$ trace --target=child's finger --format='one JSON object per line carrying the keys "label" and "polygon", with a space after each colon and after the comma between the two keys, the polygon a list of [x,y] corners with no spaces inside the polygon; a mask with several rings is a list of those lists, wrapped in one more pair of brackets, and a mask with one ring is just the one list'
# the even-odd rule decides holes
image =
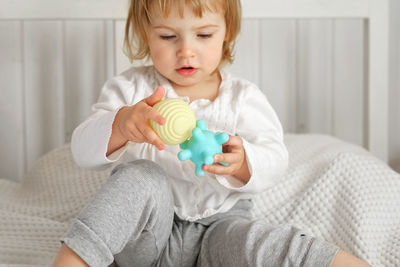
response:
{"label": "child's finger", "polygon": [[223,146],[242,146],[243,144],[243,143],[242,139],[238,136],[229,136],[229,140],[225,143],[224,142]]}
{"label": "child's finger", "polygon": [[223,154],[218,154],[214,155],[214,161],[215,163],[222,162],[230,164],[241,161],[243,157],[238,153],[221,153]]}
{"label": "child's finger", "polygon": [[135,124],[133,124],[132,127],[129,132],[130,138],[128,138],[129,140],[137,142],[144,142],[144,138],[141,132]]}
{"label": "child's finger", "polygon": [[154,132],[152,128],[145,124],[142,124],[144,125],[138,127],[142,134],[145,138],[146,142],[152,144],[158,148],[159,150],[163,150],[164,148],[164,144],[163,142],[158,135]]}
{"label": "child's finger", "polygon": [[203,170],[205,171],[219,175],[228,175],[232,174],[234,166],[231,164],[227,166],[225,166],[218,164],[214,164],[210,165],[203,165]]}
{"label": "child's finger", "polygon": [[153,106],[158,102],[162,100],[165,94],[165,89],[161,86],[159,86],[154,92],[153,94],[148,97],[144,99],[146,103],[150,106]]}
{"label": "child's finger", "polygon": [[151,120],[152,120],[160,125],[164,125],[166,121],[167,120],[154,109],[149,106],[146,107],[148,108],[144,111],[143,116],[146,121]]}

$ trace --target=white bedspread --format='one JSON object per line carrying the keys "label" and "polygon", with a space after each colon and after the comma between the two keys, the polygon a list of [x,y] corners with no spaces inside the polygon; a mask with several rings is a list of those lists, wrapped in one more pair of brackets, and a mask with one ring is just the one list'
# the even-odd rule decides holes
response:
{"label": "white bedspread", "polygon": [[[386,165],[363,150],[330,137],[319,135],[285,135],[290,155],[290,165],[282,183],[255,197],[254,215],[258,218],[262,218],[273,224],[290,223],[307,230],[313,235],[322,237],[363,258],[375,266],[400,266],[400,175],[393,171]],[[21,184],[0,179],[0,266],[49,266],[59,248],[59,238],[67,228],[70,222],[106,179],[111,168],[101,172],[95,172],[79,168],[73,163],[68,144],[43,156],[27,175]]]}

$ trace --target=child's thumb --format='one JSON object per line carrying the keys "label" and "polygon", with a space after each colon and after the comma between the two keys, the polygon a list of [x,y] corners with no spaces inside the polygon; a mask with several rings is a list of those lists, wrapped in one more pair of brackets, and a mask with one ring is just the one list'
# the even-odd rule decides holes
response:
{"label": "child's thumb", "polygon": [[153,106],[154,105],[158,102],[162,100],[165,94],[165,90],[164,87],[160,86],[154,91],[154,93],[145,99],[145,101],[149,106]]}

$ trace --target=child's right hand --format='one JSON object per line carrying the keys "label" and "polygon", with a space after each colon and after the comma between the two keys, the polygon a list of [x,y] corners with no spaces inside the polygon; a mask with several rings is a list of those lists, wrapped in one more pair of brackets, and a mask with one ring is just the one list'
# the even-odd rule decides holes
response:
{"label": "child's right hand", "polygon": [[153,94],[132,106],[125,106],[119,110],[114,122],[113,128],[115,127],[126,141],[130,141],[138,143],[146,142],[155,145],[160,150],[164,149],[164,144],[160,138],[151,127],[149,123],[149,118],[161,125],[165,125],[165,119],[156,110],[152,108],[157,102],[161,101],[165,94],[165,90],[163,87],[159,86]]}

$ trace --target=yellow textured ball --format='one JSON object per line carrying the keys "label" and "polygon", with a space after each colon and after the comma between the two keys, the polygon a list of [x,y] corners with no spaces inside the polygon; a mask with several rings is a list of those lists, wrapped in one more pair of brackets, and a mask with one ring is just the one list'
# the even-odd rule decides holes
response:
{"label": "yellow textured ball", "polygon": [[189,105],[182,100],[173,98],[169,98],[155,104],[153,107],[155,109],[166,119],[166,123],[164,125],[160,125],[157,123],[151,120],[150,121],[151,126],[165,144],[171,145],[175,145],[180,144],[187,140],[191,135],[192,130],[196,127],[196,119],[193,111]]}

